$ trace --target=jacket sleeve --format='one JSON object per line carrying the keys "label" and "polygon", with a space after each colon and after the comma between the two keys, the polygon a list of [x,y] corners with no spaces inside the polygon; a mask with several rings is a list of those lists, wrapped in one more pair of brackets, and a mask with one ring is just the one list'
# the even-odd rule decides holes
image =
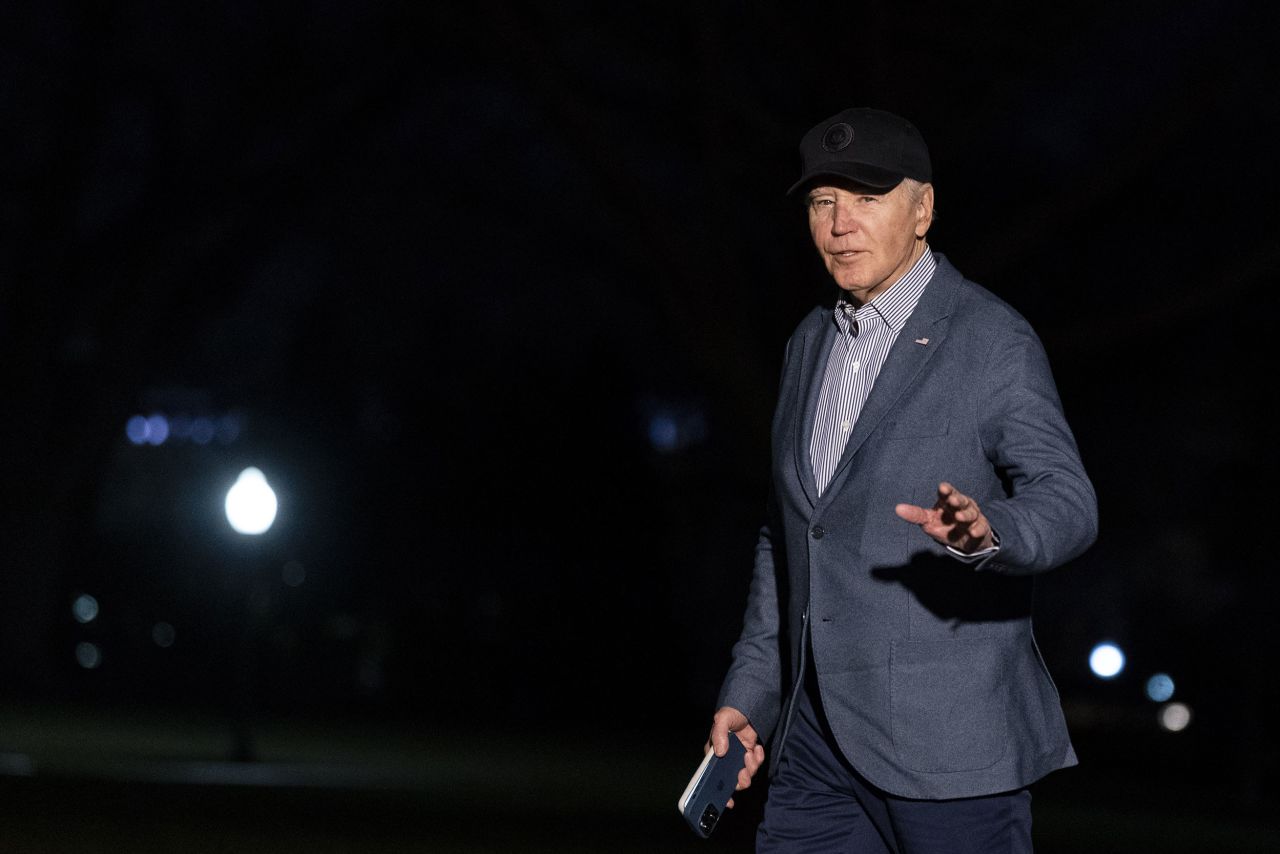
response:
{"label": "jacket sleeve", "polygon": [[[785,541],[775,484],[770,488],[765,523],[760,530],[755,551],[752,576],[741,635],[732,650],[732,662],[719,694],[717,707],[729,706],[745,714],[762,739],[769,738],[781,716],[782,696],[782,639],[780,635],[784,602],[780,601],[778,582],[779,573],[786,573]],[[794,335],[785,348],[775,421],[782,410],[792,350],[797,341]]]}
{"label": "jacket sleeve", "polygon": [[729,706],[743,712],[762,739],[771,736],[781,714],[781,652],[779,634],[781,604],[778,597],[777,572],[785,566],[782,553],[781,527],[777,524],[776,499],[771,490],[766,524],[761,528],[756,546],[752,577],[742,631],[732,650],[732,662],[719,694],[717,707]]}
{"label": "jacket sleeve", "polygon": [[1079,555],[1095,541],[1098,528],[1096,495],[1083,467],[1073,435],[1067,424],[1043,347],[1026,321],[1018,317],[1011,330],[996,338],[989,351],[983,375],[984,393],[978,401],[977,420],[984,449],[1004,485],[1006,497],[982,503],[982,509],[1000,539],[999,553],[979,566],[981,570],[1026,575],[1051,569]]}

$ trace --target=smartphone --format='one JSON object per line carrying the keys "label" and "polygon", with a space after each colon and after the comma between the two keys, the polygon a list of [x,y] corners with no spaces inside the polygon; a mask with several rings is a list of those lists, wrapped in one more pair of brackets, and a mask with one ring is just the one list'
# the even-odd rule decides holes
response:
{"label": "smartphone", "polygon": [[732,798],[737,782],[738,774],[745,765],[746,748],[735,733],[730,733],[729,747],[724,757],[717,757],[713,750],[708,750],[696,772],[690,780],[678,804],[678,808],[693,831],[703,838],[709,837],[726,808],[727,801]]}

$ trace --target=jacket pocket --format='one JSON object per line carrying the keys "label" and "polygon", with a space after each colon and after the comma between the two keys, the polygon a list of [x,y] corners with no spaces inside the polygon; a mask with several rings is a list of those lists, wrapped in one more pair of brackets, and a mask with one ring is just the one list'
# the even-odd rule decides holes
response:
{"label": "jacket pocket", "polygon": [[941,641],[898,641],[893,644],[891,671],[891,713],[894,747],[904,768],[927,772],[973,771],[990,767],[1003,759],[1008,743],[1008,712],[1005,695],[1002,643],[988,640],[949,640]]}

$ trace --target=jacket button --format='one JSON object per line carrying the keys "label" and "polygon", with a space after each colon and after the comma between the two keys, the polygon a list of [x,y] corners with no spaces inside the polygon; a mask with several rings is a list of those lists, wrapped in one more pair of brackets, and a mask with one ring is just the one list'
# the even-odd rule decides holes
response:
{"label": "jacket button", "polygon": [[825,532],[824,528],[819,525],[814,525],[811,530],[811,534],[814,539],[820,539],[824,536]]}

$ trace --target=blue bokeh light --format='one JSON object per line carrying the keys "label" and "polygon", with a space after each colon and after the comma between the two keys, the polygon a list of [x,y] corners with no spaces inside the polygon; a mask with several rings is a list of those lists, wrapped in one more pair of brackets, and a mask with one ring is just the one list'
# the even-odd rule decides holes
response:
{"label": "blue bokeh light", "polygon": [[206,417],[198,417],[192,420],[190,432],[191,440],[198,445],[207,445],[213,440],[216,430],[215,426],[212,420]]}
{"label": "blue bokeh light", "polygon": [[164,443],[169,437],[169,424],[167,419],[164,415],[157,413],[150,416],[146,419],[147,431],[145,439],[150,444],[154,446],[158,446]]}
{"label": "blue bokeh light", "polygon": [[1168,674],[1156,673],[1147,682],[1145,688],[1147,697],[1156,703],[1165,703],[1173,697],[1175,689],[1174,681]]}
{"label": "blue bokeh light", "polygon": [[217,440],[220,444],[227,445],[234,443],[239,436],[241,431],[240,419],[233,415],[224,415],[217,420],[215,431]]}
{"label": "blue bokeh light", "polygon": [[650,419],[648,433],[650,442],[657,451],[664,452],[670,452],[679,447],[680,441],[679,429],[675,419],[669,414],[657,414]]}
{"label": "blue bokeh light", "polygon": [[129,441],[135,445],[141,445],[146,443],[148,434],[148,422],[146,418],[140,415],[135,415],[129,419],[126,425],[126,435]]}

